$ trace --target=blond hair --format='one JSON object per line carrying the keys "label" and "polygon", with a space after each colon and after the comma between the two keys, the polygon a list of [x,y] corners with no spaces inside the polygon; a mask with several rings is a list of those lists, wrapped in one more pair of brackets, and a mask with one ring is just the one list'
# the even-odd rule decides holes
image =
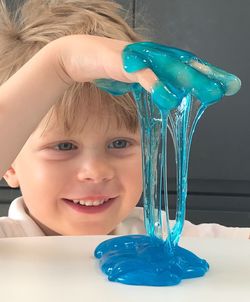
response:
{"label": "blond hair", "polygon": [[[6,6],[6,0],[0,0],[0,85],[4,82],[19,69],[37,52],[47,44],[54,40],[63,36],[75,34],[84,34],[100,36],[133,42],[141,40],[141,37],[130,27],[126,21],[127,16],[124,16],[124,11],[120,5],[110,0],[27,0],[13,12],[9,11]],[[79,115],[79,106],[84,102],[89,108],[95,106],[109,111],[116,116],[118,124],[124,123],[128,129],[135,131],[138,126],[136,107],[133,99],[130,94],[117,97],[112,96],[100,90],[91,83],[74,83],[65,93],[62,99],[58,101],[48,114],[50,116],[55,113],[58,121],[63,123],[65,131],[69,132],[75,129],[76,116]]]}

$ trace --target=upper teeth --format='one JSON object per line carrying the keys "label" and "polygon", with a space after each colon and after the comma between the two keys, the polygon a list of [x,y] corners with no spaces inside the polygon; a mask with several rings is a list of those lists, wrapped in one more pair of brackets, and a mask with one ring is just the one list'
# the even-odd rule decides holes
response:
{"label": "upper teeth", "polygon": [[88,200],[74,200],[72,201],[76,204],[80,204],[79,203],[82,205],[87,206],[98,206],[104,203],[106,201],[104,200],[94,200],[96,201]]}

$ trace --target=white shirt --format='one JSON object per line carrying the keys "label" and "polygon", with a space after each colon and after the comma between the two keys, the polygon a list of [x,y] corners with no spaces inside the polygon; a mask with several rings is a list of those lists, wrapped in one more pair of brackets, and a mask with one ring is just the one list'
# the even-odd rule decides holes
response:
{"label": "white shirt", "polygon": [[[35,222],[28,214],[26,211],[25,205],[22,197],[17,197],[11,204],[9,210],[8,217],[0,217],[0,237],[23,237],[42,236],[46,236],[45,234]],[[250,228],[225,227],[218,224],[203,224],[195,225],[188,221],[185,221],[184,228],[181,236],[196,237],[243,238],[250,239]],[[138,207],[133,209],[130,215],[116,227],[113,233],[115,235],[140,234],[145,234],[143,208]],[[173,226],[174,220],[169,223]],[[166,229],[163,222],[163,230]]]}

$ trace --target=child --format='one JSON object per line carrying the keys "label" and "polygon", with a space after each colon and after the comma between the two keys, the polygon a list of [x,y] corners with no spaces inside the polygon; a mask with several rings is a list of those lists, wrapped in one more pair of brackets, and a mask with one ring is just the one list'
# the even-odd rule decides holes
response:
{"label": "child", "polygon": [[[142,183],[140,137],[135,104],[130,95],[114,97],[96,88],[91,82],[100,78],[109,78],[129,83],[138,82],[150,92],[157,79],[156,75],[148,68],[128,75],[123,69],[121,55],[125,45],[141,40],[118,14],[119,6],[113,2],[102,0],[87,1],[83,0],[67,0],[53,1],[27,0],[19,13],[11,18],[7,12],[3,0],[1,5],[0,44],[0,115],[1,143],[0,156],[1,160],[0,173],[11,187],[20,187],[23,196],[13,201],[10,207],[9,217],[0,218],[0,237],[59,235],[85,235],[143,233],[143,210],[135,207],[142,193]],[[231,229],[216,225],[210,226],[197,226],[187,223],[183,235],[219,235],[249,238],[250,229]]]}

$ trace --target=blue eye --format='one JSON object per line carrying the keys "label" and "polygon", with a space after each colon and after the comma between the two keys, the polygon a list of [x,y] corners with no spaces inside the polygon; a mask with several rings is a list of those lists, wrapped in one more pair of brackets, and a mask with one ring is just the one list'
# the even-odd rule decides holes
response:
{"label": "blue eye", "polygon": [[61,151],[70,151],[78,148],[73,144],[69,142],[64,142],[62,143],[61,143],[57,145],[56,145],[55,149]]}
{"label": "blue eye", "polygon": [[111,144],[110,143],[108,147],[111,148],[121,149],[124,148],[128,147],[130,143],[127,140],[121,139],[113,141]]}

